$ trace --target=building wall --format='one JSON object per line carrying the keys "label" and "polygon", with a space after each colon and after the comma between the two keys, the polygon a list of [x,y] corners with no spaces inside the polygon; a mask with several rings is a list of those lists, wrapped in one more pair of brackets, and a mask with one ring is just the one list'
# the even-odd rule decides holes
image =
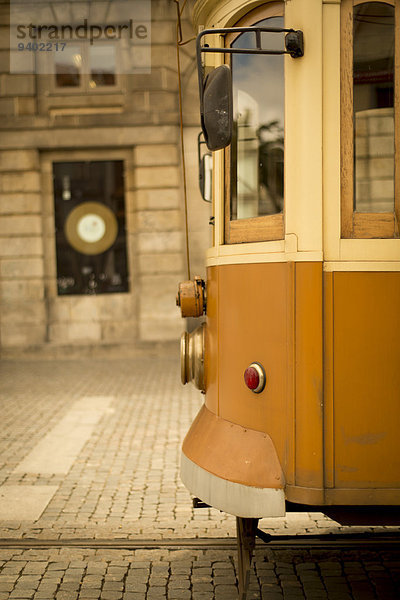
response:
{"label": "building wall", "polygon": [[[173,0],[152,0],[152,69],[149,75],[122,76],[120,88],[114,93],[85,93],[80,95],[56,92],[50,75],[15,75],[9,73],[8,56],[8,28],[4,25],[0,27],[0,216],[1,344],[4,356],[9,351],[72,346],[127,345],[138,347],[151,343],[178,340],[183,324],[175,304],[177,285],[186,273],[175,40],[176,10]],[[127,293],[57,296],[52,161],[109,160],[124,159],[127,247],[131,290]],[[190,216],[192,259],[197,271],[202,268],[204,250],[209,246],[209,206],[202,202],[197,187],[197,158],[195,142],[199,128],[197,105],[194,111],[192,98],[197,96],[194,68],[194,46],[192,42],[181,50],[184,94],[192,104],[185,116]],[[4,0],[0,5],[0,23],[5,23],[8,7]],[[185,33],[193,34],[186,22]]]}

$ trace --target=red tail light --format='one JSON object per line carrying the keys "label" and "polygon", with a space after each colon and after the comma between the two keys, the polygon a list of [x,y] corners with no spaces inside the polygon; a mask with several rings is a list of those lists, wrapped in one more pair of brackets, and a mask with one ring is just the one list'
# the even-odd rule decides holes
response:
{"label": "red tail light", "polygon": [[260,393],[265,388],[266,378],[264,368],[260,364],[255,362],[250,365],[244,372],[244,380],[246,385],[249,389],[255,393]]}

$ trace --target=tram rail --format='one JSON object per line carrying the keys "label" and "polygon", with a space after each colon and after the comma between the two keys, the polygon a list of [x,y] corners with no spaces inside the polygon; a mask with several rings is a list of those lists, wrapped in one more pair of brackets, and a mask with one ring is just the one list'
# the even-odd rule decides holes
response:
{"label": "tram rail", "polygon": [[[126,540],[118,539],[81,539],[77,538],[51,539],[24,538],[20,539],[10,538],[1,538],[0,543],[0,549],[8,548],[37,549],[60,548],[119,549],[123,550],[155,549],[220,549],[235,550],[237,546],[237,538],[194,538],[153,540],[149,539]],[[275,535],[263,534],[269,538],[264,541],[257,539],[255,548],[263,548],[267,546],[274,550],[284,549],[315,548],[354,548],[361,547],[400,548],[400,531],[392,532],[377,533],[373,532],[359,533],[329,534]]]}

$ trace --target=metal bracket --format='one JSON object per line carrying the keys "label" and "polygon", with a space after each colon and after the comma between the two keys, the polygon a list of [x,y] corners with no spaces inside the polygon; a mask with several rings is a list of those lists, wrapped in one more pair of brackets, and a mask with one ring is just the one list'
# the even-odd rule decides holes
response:
{"label": "metal bracket", "polygon": [[[249,54],[258,54],[277,55],[288,54],[293,58],[298,58],[304,56],[304,50],[303,31],[290,28],[273,28],[252,26],[252,27],[214,28],[202,30],[197,36],[196,41],[197,62],[201,61],[201,53]],[[201,46],[201,39],[207,35],[225,35],[229,33],[246,33],[250,32],[255,34],[256,48],[225,48]],[[270,50],[262,48],[261,35],[262,32],[273,33],[286,33],[285,40],[285,50]]]}
{"label": "metal bracket", "polygon": [[[304,46],[303,31],[290,28],[278,28],[258,27],[247,27],[215,28],[202,30],[197,36],[196,41],[196,51],[200,98],[200,104],[202,107],[203,99],[203,80],[202,57],[203,53],[242,54],[277,55],[289,54],[293,58],[298,58],[304,56]],[[225,48],[202,46],[201,43],[202,38],[207,35],[225,35],[229,33],[245,33],[252,32],[255,36],[256,48]],[[286,33],[285,40],[285,50],[269,50],[262,47],[261,32],[274,33]]]}

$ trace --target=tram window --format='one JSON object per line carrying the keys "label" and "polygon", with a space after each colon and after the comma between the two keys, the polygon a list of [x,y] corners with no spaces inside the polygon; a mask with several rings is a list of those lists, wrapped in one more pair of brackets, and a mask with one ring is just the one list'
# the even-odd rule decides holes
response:
{"label": "tram window", "polygon": [[355,209],[364,212],[382,212],[393,211],[394,203],[394,95],[393,91],[394,73],[394,7],[383,3],[371,2],[354,7],[353,69],[355,157]]}
{"label": "tram window", "polygon": [[[230,171],[230,179],[227,192],[228,196],[227,201],[225,241],[231,243],[279,239],[283,238],[284,185],[284,57],[280,55],[260,55],[236,54],[231,57],[233,92],[233,135],[230,149],[227,153],[227,166]],[[253,20],[245,25],[258,25],[268,27],[284,27],[283,10],[279,3],[274,3],[274,7],[269,7],[271,16],[261,20]],[[276,34],[263,32],[263,46],[276,50],[284,50],[284,37]],[[254,48],[254,35],[245,32],[229,42],[233,48]]]}
{"label": "tram window", "polygon": [[[395,195],[399,196],[395,160],[395,108],[399,85],[395,80],[395,49],[400,40],[395,40],[395,7],[389,2],[353,2],[345,0],[342,5],[343,30],[342,39],[342,237],[394,237],[396,228],[395,215]],[[352,79],[347,76],[347,72],[352,72]]]}

